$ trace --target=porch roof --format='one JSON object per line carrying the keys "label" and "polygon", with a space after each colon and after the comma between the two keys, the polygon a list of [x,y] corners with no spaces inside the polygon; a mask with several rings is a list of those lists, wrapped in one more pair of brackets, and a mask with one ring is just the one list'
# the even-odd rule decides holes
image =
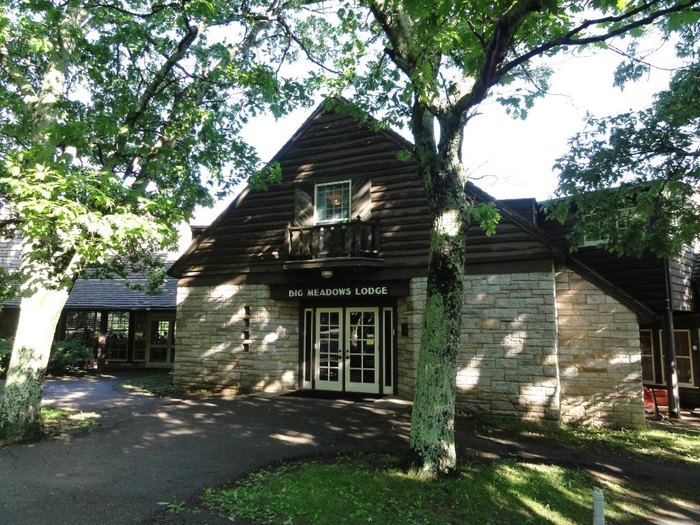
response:
{"label": "porch roof", "polygon": [[[155,295],[150,295],[127,287],[123,281],[119,280],[91,279],[78,279],[64,308],[99,310],[175,310],[176,306],[177,279],[168,277],[162,288],[162,293]],[[146,276],[136,276],[129,279],[134,284],[147,284]],[[4,302],[5,307],[18,307],[20,302],[19,298]]]}

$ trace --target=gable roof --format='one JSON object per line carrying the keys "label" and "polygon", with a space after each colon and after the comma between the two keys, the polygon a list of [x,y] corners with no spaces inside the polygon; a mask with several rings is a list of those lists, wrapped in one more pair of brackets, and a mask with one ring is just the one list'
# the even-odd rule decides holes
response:
{"label": "gable roof", "polygon": [[632,310],[642,322],[649,322],[659,317],[654,311],[621,288],[615,285],[574,256],[569,253],[568,247],[553,236],[503,202],[499,201],[472,183],[468,182],[465,187],[466,194],[473,196],[480,201],[493,204],[502,216],[514,224],[533,238],[538,240],[551,249],[555,258],[563,261],[566,266],[600,288],[607,294],[614,298]]}
{"label": "gable roof", "polygon": [[282,184],[271,184],[266,191],[254,191],[247,186],[217,218],[211,225],[202,231],[180,258],[170,268],[169,275],[187,280],[221,282],[247,278],[252,274],[269,274],[282,271],[284,262],[286,226],[295,222],[295,200],[300,190],[313,192],[313,183],[346,180],[365,180],[364,192],[371,193],[374,217],[392,218],[396,216],[396,209],[400,207],[402,216],[411,219],[412,227],[392,226],[401,230],[400,234],[382,240],[382,250],[386,266],[425,267],[429,242],[429,226],[424,219],[429,215],[427,201],[418,174],[415,159],[401,160],[396,156],[399,151],[413,147],[407,140],[391,130],[377,128],[372,120],[361,122],[344,112],[335,112],[335,107],[347,103],[341,99],[332,99],[330,108],[324,103],[317,108],[272,159],[271,163],[280,162],[283,178]]}
{"label": "gable roof", "polygon": [[[402,180],[415,185],[425,203],[425,194],[419,178],[415,159],[406,162],[396,160],[396,151],[414,148],[410,142],[391,130],[375,129],[352,118],[329,109],[325,103],[317,108],[273,158],[271,162],[282,162],[284,183],[270,187],[268,192],[254,192],[247,188],[239,194],[221,215],[195,239],[189,248],[171,268],[168,274],[189,280],[207,273],[220,276],[253,269],[241,265],[255,261],[255,271],[282,271],[281,250],[282,236],[273,238],[272,231],[281,232],[293,219],[294,185],[330,171],[350,173],[363,169],[373,177],[379,178],[395,171]],[[534,199],[520,199],[509,201],[516,209],[498,200],[471,183],[467,183],[465,191],[469,197],[495,205],[505,222],[509,223],[509,234],[517,237],[516,260],[523,260],[527,257],[552,258],[562,262],[635,312],[642,321],[656,318],[653,311],[570,254],[566,246],[537,225]],[[383,217],[390,217],[389,213],[401,213],[395,209],[405,204],[407,192],[401,192],[401,202],[384,202]],[[481,252],[476,249],[476,259],[481,254],[483,260],[494,257],[495,250],[481,234]],[[415,243],[416,251],[423,250],[423,258],[415,259],[427,269],[428,245]],[[405,251],[415,238],[405,236],[400,247]],[[260,233],[260,221],[270,233]],[[267,205],[264,210],[255,209],[256,203]],[[338,99],[331,103],[343,105],[345,101]],[[367,164],[379,164],[368,169]],[[416,198],[415,205],[422,206]]]}

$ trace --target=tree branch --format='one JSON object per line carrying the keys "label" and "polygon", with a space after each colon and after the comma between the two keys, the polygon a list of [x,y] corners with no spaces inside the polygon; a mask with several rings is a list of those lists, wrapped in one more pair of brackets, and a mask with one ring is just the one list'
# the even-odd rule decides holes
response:
{"label": "tree branch", "polygon": [[691,8],[700,3],[698,0],[693,0],[678,3],[671,7],[655,11],[644,17],[630,22],[604,34],[581,38],[574,38],[585,30],[594,25],[609,23],[624,22],[647,10],[652,6],[659,3],[659,0],[654,0],[618,16],[607,17],[591,20],[587,20],[560,38],[551,40],[512,60],[499,69],[496,73],[496,78],[500,79],[515,68],[535,57],[539,56],[556,47],[564,47],[579,46],[596,43],[601,43],[623,34],[627,33],[633,29],[647,25],[658,19],[675,12]]}

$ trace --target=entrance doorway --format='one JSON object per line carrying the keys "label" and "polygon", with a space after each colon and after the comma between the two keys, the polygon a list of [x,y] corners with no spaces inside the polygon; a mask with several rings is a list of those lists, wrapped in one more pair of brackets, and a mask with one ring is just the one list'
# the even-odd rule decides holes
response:
{"label": "entrance doorway", "polygon": [[146,357],[146,367],[159,367],[170,368],[173,366],[175,346],[175,320],[170,316],[151,314],[148,319],[148,327]]}
{"label": "entrance doorway", "polygon": [[304,310],[304,328],[302,360],[303,387],[320,390],[356,392],[374,394],[393,391],[393,307],[320,307]]}

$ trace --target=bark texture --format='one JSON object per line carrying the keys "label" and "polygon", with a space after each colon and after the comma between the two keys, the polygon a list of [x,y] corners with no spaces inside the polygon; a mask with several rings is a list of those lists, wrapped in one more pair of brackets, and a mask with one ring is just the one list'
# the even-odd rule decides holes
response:
{"label": "bark texture", "polygon": [[464,267],[466,250],[464,239],[467,215],[463,189],[465,178],[461,160],[462,124],[440,121],[440,144],[435,143],[432,115],[417,104],[413,126],[417,160],[430,205],[433,219],[427,281],[427,300],[424,315],[411,425],[410,446],[413,454],[418,458],[422,470],[432,475],[445,474],[456,467],[454,429],[457,362],[460,341]]}
{"label": "bark texture", "polygon": [[0,443],[9,443],[30,439],[40,432],[41,424],[40,407],[46,369],[50,354],[55,331],[61,312],[68,298],[68,290],[39,290],[32,295],[22,299],[18,326],[7,376],[4,395],[0,403]]}

